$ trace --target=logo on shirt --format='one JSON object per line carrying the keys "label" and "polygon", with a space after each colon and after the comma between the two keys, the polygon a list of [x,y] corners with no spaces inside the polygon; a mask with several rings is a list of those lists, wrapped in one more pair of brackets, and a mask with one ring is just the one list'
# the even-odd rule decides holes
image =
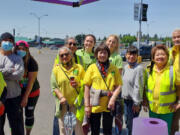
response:
{"label": "logo on shirt", "polygon": [[78,74],[78,70],[76,69],[72,72],[74,73],[72,74],[77,76]]}

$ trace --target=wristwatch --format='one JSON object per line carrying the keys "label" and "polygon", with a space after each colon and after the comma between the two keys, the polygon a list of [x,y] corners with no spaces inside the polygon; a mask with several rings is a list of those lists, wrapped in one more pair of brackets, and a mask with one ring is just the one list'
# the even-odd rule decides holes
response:
{"label": "wristwatch", "polygon": [[178,100],[177,103],[180,104],[180,100]]}

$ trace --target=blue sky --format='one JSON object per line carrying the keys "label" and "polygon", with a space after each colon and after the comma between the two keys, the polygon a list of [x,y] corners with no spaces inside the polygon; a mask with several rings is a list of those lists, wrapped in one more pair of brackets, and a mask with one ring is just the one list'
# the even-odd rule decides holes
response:
{"label": "blue sky", "polygon": [[[140,0],[101,0],[97,2],[82,6],[79,8],[74,8],[62,5],[52,4],[32,1],[30,0],[1,0],[0,5],[0,33],[8,31],[8,32],[12,32],[12,29],[15,28],[17,33],[21,36],[34,37],[38,32],[38,23],[37,18],[29,14],[32,12],[35,13],[39,16],[46,14],[49,14],[41,19],[41,35],[49,37],[56,37],[65,38],[66,35],[73,36],[83,33],[86,34],[90,33],[95,35],[97,37],[102,37],[107,36],[111,34],[126,34],[124,33],[136,34],[138,27],[138,22],[133,20],[133,8],[135,2],[140,2]],[[148,13],[148,22],[143,22],[142,27],[142,32],[145,34],[149,32],[151,36],[156,33],[160,36],[171,36],[172,31],[177,28],[180,28],[180,0],[143,0],[143,2],[149,4]]]}

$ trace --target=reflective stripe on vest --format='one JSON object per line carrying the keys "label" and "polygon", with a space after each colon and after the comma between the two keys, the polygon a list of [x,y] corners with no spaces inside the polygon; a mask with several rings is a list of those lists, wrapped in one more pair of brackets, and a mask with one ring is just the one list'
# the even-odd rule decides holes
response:
{"label": "reflective stripe on vest", "polygon": [[[176,90],[172,90],[173,84],[173,66],[170,66],[169,74],[170,78],[170,91],[168,92],[160,92],[160,95],[168,95],[172,94],[176,92]],[[149,89],[146,91],[152,93],[152,90]],[[148,74],[148,79],[149,77],[149,72]]]}
{"label": "reflective stripe on vest", "polygon": [[[153,88],[155,84],[153,84],[154,80],[149,78],[150,77],[148,73],[148,87],[150,87],[150,89],[148,88],[146,92],[147,97],[149,101],[150,108],[152,111],[154,107],[158,105],[159,106],[157,111],[161,111],[157,113],[163,113],[161,114],[167,113],[171,113],[171,111],[168,106],[169,106],[174,103],[175,103],[176,99],[176,91],[174,87],[174,75],[173,68],[171,65],[168,71],[167,70],[163,73],[166,74],[169,70],[169,79],[165,79],[163,75],[162,78],[163,76],[162,80],[163,79],[162,81],[168,80],[171,81],[167,84],[169,84],[169,91],[167,90],[168,91],[164,91],[162,90],[166,90],[166,86],[165,85],[163,89],[163,85],[161,88],[159,98],[159,104],[155,105],[156,103],[154,105],[153,98]],[[150,81],[152,82],[149,82]]]}
{"label": "reflective stripe on vest", "polygon": [[[161,103],[158,105],[162,107],[163,106],[170,106],[170,105],[175,103],[176,102],[173,102],[169,103]],[[149,101],[149,104],[153,104],[153,102],[151,101]]]}
{"label": "reflective stripe on vest", "polygon": [[[165,92],[160,92],[160,95],[169,95],[177,92],[175,91],[177,90],[171,90],[173,91]],[[152,93],[152,90],[149,90],[148,88],[147,92]]]}
{"label": "reflective stripe on vest", "polygon": [[82,57],[80,56],[76,56],[77,58],[78,64],[82,65],[84,68],[84,63]]}
{"label": "reflective stripe on vest", "polygon": [[169,77],[170,75],[170,91],[172,91],[173,83],[173,77],[174,79],[173,74],[173,66],[170,66]]}

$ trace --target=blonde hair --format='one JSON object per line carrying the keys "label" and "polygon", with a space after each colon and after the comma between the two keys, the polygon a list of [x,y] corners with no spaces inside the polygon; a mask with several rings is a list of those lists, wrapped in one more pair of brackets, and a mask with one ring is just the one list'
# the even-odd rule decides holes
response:
{"label": "blonde hair", "polygon": [[174,30],[173,33],[178,32],[180,32],[180,29],[178,28]]}
{"label": "blonde hair", "polygon": [[113,37],[116,41],[116,46],[114,50],[114,52],[118,52],[119,42],[119,37],[117,35],[113,34],[109,35],[106,41],[111,37]]}

